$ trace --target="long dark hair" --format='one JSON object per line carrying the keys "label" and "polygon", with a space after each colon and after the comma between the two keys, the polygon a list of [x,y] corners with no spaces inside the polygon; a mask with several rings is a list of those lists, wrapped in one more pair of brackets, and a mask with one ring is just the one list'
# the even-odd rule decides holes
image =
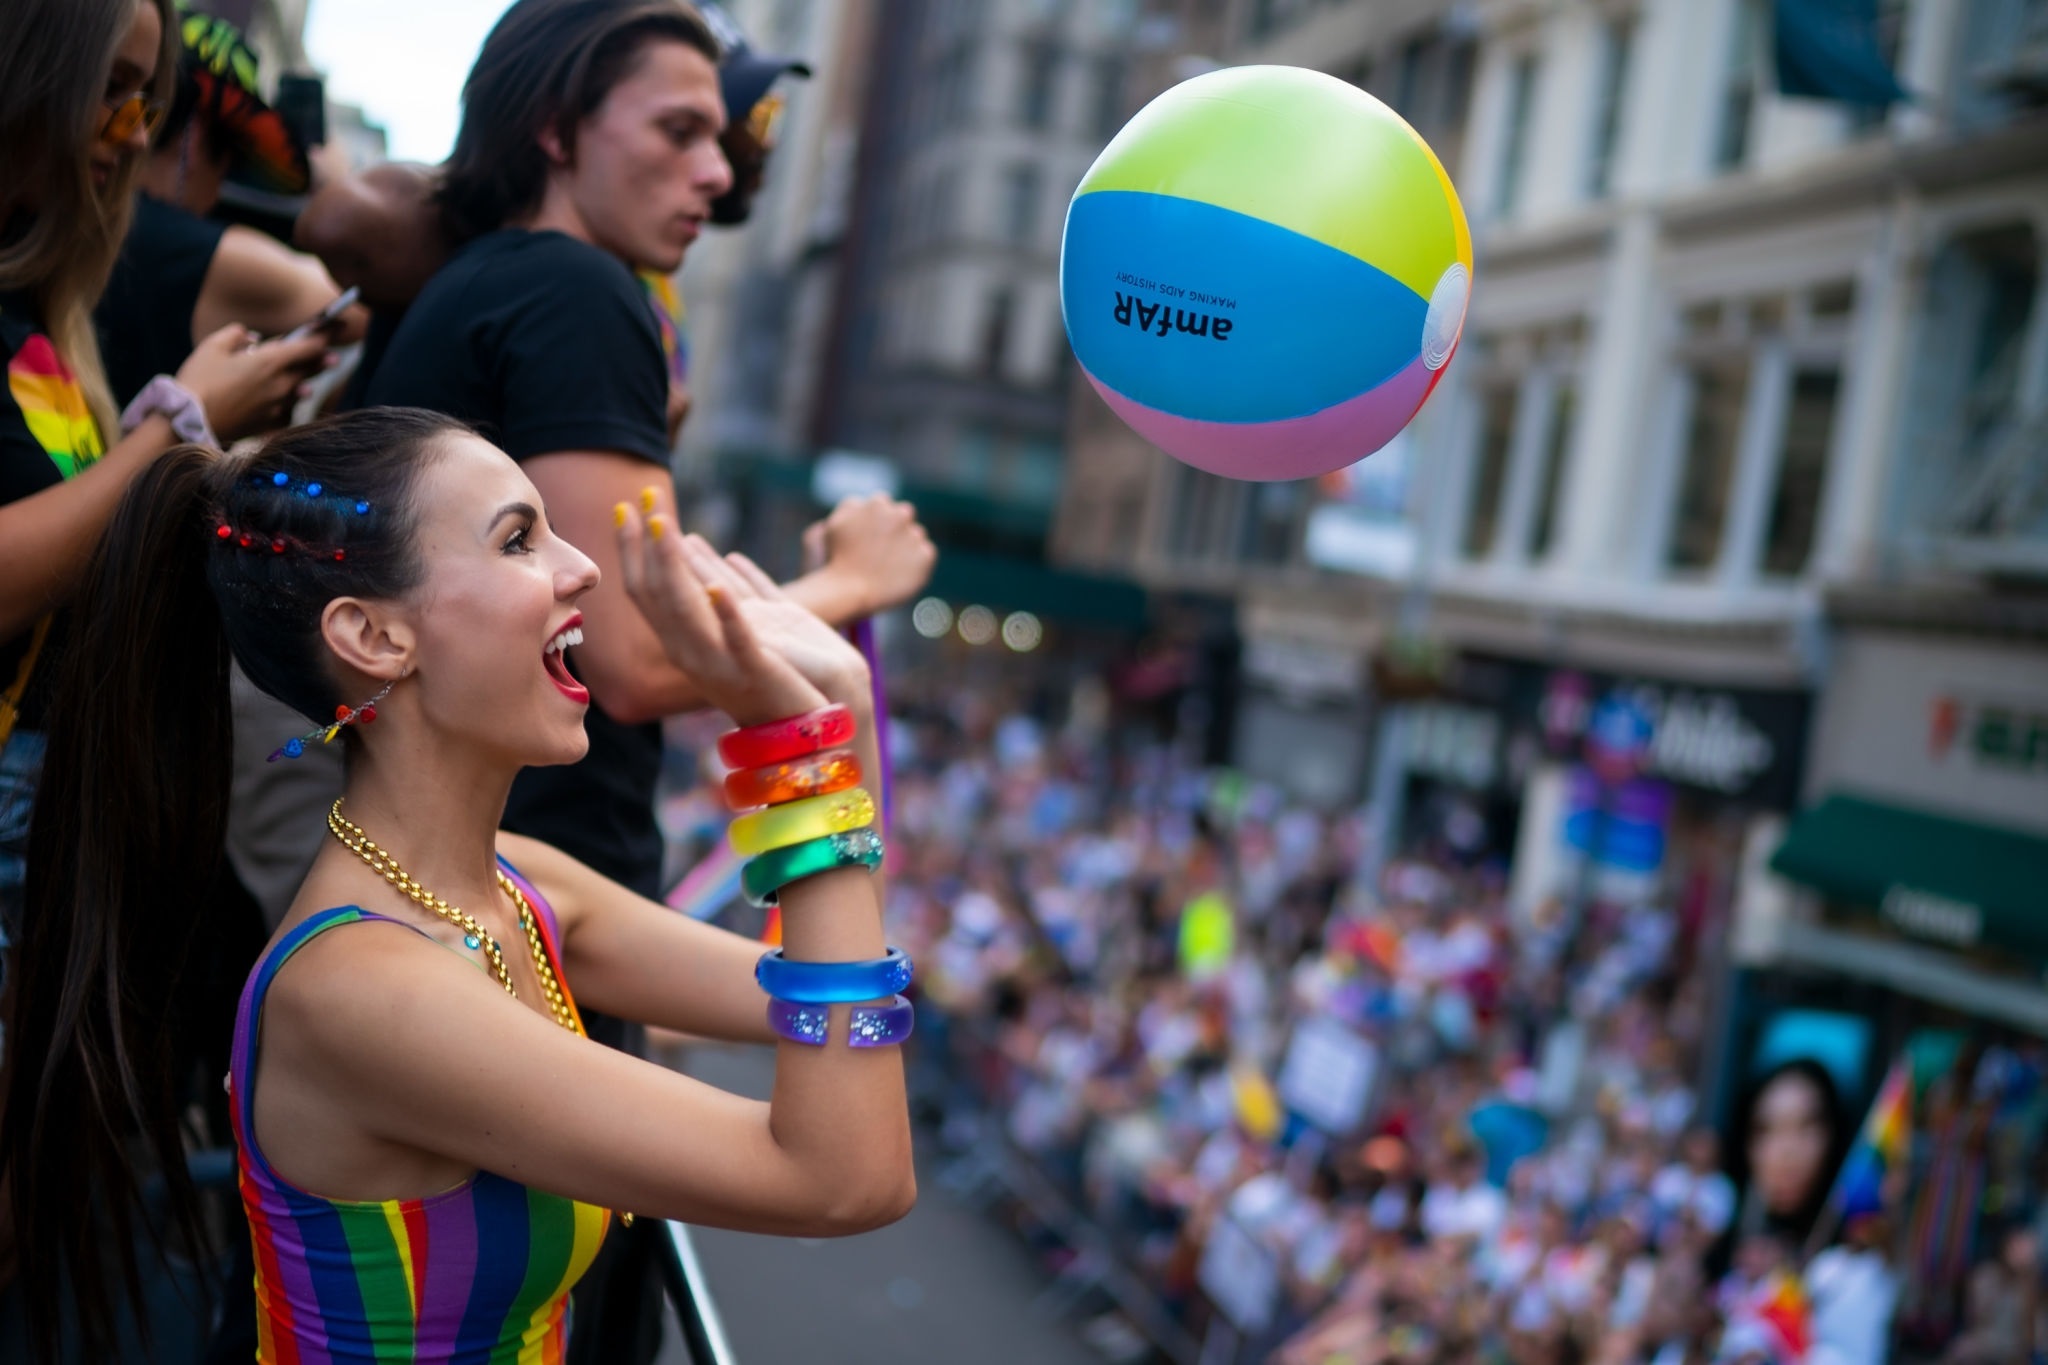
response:
{"label": "long dark hair", "polygon": [[[89,158],[106,114],[102,99],[115,53],[135,14],[135,0],[9,0],[5,43],[0,43],[0,290],[28,292],[41,314],[40,323],[76,376],[109,445],[117,437],[116,415],[91,317],[128,229],[138,158],[126,157],[106,186],[94,186]],[[178,42],[173,0],[153,0],[164,31],[149,95],[161,101],[171,94]]]}
{"label": "long dark hair", "polygon": [[1805,1238],[1822,1212],[1854,1134],[1852,1117],[1846,1112],[1841,1092],[1832,1072],[1815,1058],[1800,1056],[1776,1064],[1754,1079],[1742,1096],[1728,1165],[1739,1187],[1751,1189],[1755,1180],[1749,1149],[1756,1118],[1766,1093],[1781,1081],[1790,1078],[1800,1080],[1814,1091],[1830,1138],[1818,1178],[1799,1209],[1771,1217],[1758,1205],[1755,1216],[1759,1221],[1759,1229],[1783,1234],[1796,1242]]}
{"label": "long dark hair", "polygon": [[540,206],[550,164],[537,138],[552,129],[563,148],[573,152],[577,125],[600,107],[611,88],[630,73],[642,45],[652,37],[681,41],[718,64],[722,49],[703,19],[682,0],[516,0],[489,33],[463,88],[463,117],[453,152],[445,163],[437,199],[448,235],[457,245],[494,230]]}
{"label": "long dark hair", "polygon": [[340,595],[394,599],[419,583],[414,487],[436,439],[466,429],[450,418],[417,410],[374,409],[313,424],[275,437],[247,461],[229,461],[196,446],[165,454],[131,484],[98,546],[70,612],[70,638],[54,681],[47,756],[30,832],[15,1024],[7,1040],[14,1068],[0,1121],[0,1178],[11,1182],[25,1301],[39,1355],[54,1356],[69,1302],[79,1343],[89,1359],[113,1350],[113,1308],[122,1291],[141,1314],[134,1216],[146,1177],[161,1178],[169,1215],[149,1231],[159,1247],[202,1248],[196,1194],[186,1169],[175,1099],[189,1055],[182,994],[223,854],[230,772],[229,653],[259,687],[318,722],[331,720],[342,695],[318,627],[325,605]]}

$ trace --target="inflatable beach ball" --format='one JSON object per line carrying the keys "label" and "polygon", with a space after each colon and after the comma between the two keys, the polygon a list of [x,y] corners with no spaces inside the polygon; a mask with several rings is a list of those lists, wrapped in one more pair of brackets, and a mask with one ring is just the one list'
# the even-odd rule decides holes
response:
{"label": "inflatable beach ball", "polygon": [[1304,479],[1352,464],[1382,447],[1412,419],[1443,373],[1459,341],[1471,286],[1472,240],[1459,200],[1437,157],[1405,121],[1373,96],[1329,75],[1297,68],[1254,65],[1210,72],[1171,88],[1139,111],[1089,168],[1068,210],[1061,259],[1061,304],[1070,342],[1089,382],[1131,428],[1176,458],[1212,473],[1250,480]]}

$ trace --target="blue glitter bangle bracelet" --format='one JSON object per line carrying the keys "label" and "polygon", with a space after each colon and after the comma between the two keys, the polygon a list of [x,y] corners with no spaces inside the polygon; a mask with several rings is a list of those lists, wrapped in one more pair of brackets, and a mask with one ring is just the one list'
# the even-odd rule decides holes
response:
{"label": "blue glitter bangle bracelet", "polygon": [[776,999],[801,1004],[850,1003],[891,998],[908,986],[912,978],[912,961],[899,949],[891,947],[885,957],[855,962],[788,961],[779,947],[764,954],[757,963],[756,978],[763,991]]}
{"label": "blue glitter bangle bracelet", "polygon": [[[854,1048],[878,1048],[900,1044],[910,1036],[914,1027],[914,1006],[899,994],[889,1004],[880,1006],[853,1006],[849,1013],[848,1046]],[[822,1004],[802,1004],[779,999],[770,1001],[767,1018],[772,1029],[782,1038],[805,1045],[822,1046],[829,1040],[831,1006]]]}

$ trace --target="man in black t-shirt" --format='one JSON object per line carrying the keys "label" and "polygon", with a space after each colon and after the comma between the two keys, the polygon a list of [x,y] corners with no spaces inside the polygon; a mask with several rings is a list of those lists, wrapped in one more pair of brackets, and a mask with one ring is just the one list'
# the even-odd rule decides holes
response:
{"label": "man in black t-shirt", "polygon": [[[634,269],[672,273],[732,178],[717,141],[725,122],[714,39],[687,6],[624,0],[599,5],[519,0],[490,33],[464,91],[464,122],[436,194],[451,240],[463,243],[412,304],[367,387],[367,403],[430,407],[470,421],[521,463],[542,494],[554,529],[598,562],[606,579],[583,603],[586,639],[570,663],[592,694],[589,755],[574,767],[527,771],[514,787],[505,827],[549,841],[645,895],[658,894],[663,847],[652,804],[662,751],[659,720],[701,705],[691,681],[675,669],[617,581],[612,509],[651,488],[669,502],[668,375],[658,330]],[[793,596],[829,620],[844,623],[907,599],[929,577],[933,550],[907,505],[873,498],[837,508],[827,523],[828,566],[789,586]]]}

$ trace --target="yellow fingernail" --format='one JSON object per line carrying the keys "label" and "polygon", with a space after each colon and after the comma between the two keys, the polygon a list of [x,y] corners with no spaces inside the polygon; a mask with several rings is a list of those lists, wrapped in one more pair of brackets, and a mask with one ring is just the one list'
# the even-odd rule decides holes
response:
{"label": "yellow fingernail", "polygon": [[659,515],[654,515],[649,517],[647,525],[650,537],[657,539],[662,537],[666,528],[665,518]]}
{"label": "yellow fingernail", "polygon": [[625,526],[629,512],[628,505],[622,501],[615,505],[614,512],[614,526],[621,528]]}
{"label": "yellow fingernail", "polygon": [[652,486],[642,490],[640,497],[641,508],[644,513],[653,514],[658,504],[656,491]]}

